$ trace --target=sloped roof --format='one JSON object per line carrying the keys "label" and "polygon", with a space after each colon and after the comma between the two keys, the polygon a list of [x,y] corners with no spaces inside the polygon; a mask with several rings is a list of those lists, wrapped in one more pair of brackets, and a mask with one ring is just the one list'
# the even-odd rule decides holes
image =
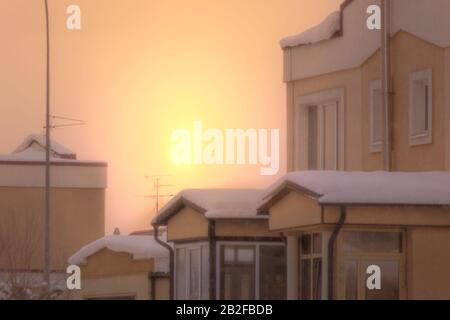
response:
{"label": "sloped roof", "polygon": [[[79,251],[69,258],[68,262],[72,265],[77,265],[86,264],[88,258],[106,248],[112,251],[122,253],[127,253],[131,254],[134,260],[155,259],[155,266],[159,270],[154,270],[157,272],[168,272],[168,264],[169,252],[154,240],[154,236],[123,236],[111,235],[97,240],[80,249]],[[166,241],[166,234],[161,236],[161,240]]]}
{"label": "sloped roof", "polygon": [[403,205],[438,206],[450,206],[450,172],[427,172],[413,173],[391,172],[355,172],[333,171],[302,171],[289,173],[274,184],[266,191],[259,205],[259,209],[265,209],[275,197],[288,189],[293,189],[304,193],[311,197],[316,199],[319,204],[330,205]]}
{"label": "sloped roof", "polygon": [[170,218],[184,207],[190,207],[203,214],[208,219],[262,219],[257,214],[257,206],[260,201],[264,190],[248,189],[189,189],[181,192],[176,196],[162,209],[157,217],[153,220],[153,224],[166,224]]}

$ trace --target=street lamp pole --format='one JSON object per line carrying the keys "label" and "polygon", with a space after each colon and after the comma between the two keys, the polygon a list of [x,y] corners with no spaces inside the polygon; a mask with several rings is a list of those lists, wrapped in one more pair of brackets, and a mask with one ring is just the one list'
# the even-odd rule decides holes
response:
{"label": "street lamp pole", "polygon": [[48,0],[45,0],[45,9],[46,31],[46,104],[46,148],[45,171],[45,206],[44,229],[44,281],[49,291],[50,287],[50,275],[51,271],[50,254],[50,208],[51,204],[50,193],[50,169],[51,165],[50,161],[51,141],[50,137],[51,131],[50,101],[50,42],[49,19]]}

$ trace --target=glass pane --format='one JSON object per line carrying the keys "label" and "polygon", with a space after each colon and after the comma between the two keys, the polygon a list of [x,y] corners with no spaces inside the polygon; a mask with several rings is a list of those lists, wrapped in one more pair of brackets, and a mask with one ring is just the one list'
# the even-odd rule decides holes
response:
{"label": "glass pane", "polygon": [[286,255],[284,246],[260,246],[260,298],[263,300],[282,300],[286,299]]}
{"label": "glass pane", "polygon": [[235,260],[235,249],[231,247],[232,248],[225,248],[224,251],[224,257],[225,263],[233,263]]}
{"label": "glass pane", "polygon": [[186,250],[184,249],[177,249],[176,252],[176,295],[178,300],[185,300],[187,299],[186,294],[186,267],[187,269],[186,260]]}
{"label": "glass pane", "polygon": [[237,259],[239,263],[254,263],[254,249],[238,249],[237,255]]}
{"label": "glass pane", "polygon": [[316,254],[320,254],[322,251],[322,238],[321,234],[314,234],[313,237],[313,253]]}
{"label": "glass pane", "polygon": [[323,148],[324,158],[324,170],[337,170],[336,154],[337,148],[336,141],[337,125],[336,127],[337,111],[336,105],[334,102],[333,104],[325,105],[323,107],[323,128],[324,144]]}
{"label": "glass pane", "polygon": [[[369,290],[366,285],[366,300],[398,300],[400,296],[399,281],[400,283],[399,270],[399,265],[397,261],[374,261],[365,264],[364,272],[369,266],[374,265],[379,266],[381,270],[381,290]],[[367,280],[370,275],[366,275],[366,280]]]}
{"label": "glass pane", "polygon": [[[221,248],[221,273],[220,278],[221,298],[235,300],[249,299],[251,300],[255,298],[255,248],[250,246],[227,246]],[[232,261],[227,261],[225,264],[226,255],[231,256],[231,251],[236,259]]]}
{"label": "glass pane", "polygon": [[308,156],[309,170],[316,170],[319,168],[318,161],[318,144],[319,146],[318,139],[318,112],[317,107],[313,106],[308,108]]}
{"label": "glass pane", "polygon": [[200,249],[194,249],[189,251],[190,260],[189,258],[190,264],[189,275],[190,273],[189,282],[189,300],[199,300],[200,298]]}
{"label": "glass pane", "polygon": [[311,235],[307,234],[308,235],[303,235],[301,239],[301,244],[302,254],[305,255],[311,254]]}
{"label": "glass pane", "polygon": [[322,286],[322,261],[319,257],[319,259],[314,259],[313,262],[313,298],[314,300],[318,300],[322,299],[322,290],[321,292]]}
{"label": "glass pane", "polygon": [[373,97],[372,116],[373,117],[372,122],[372,144],[381,143],[382,139],[382,93],[381,89],[375,89],[373,93]]}
{"label": "glass pane", "polygon": [[412,124],[413,136],[414,136],[426,133],[428,128],[428,87],[426,81],[415,81],[413,85],[413,111]]}
{"label": "glass pane", "polygon": [[311,300],[311,261],[309,260],[302,260],[301,265],[301,280],[300,278],[301,284],[301,300]]}
{"label": "glass pane", "polygon": [[202,281],[201,282],[201,299],[204,300],[208,300],[209,298],[209,273],[210,275],[209,268],[209,246],[203,246],[201,250],[202,250],[202,254],[201,263],[202,267],[201,274]]}
{"label": "glass pane", "polygon": [[345,290],[345,299],[348,300],[357,300],[358,284],[357,277],[358,279],[357,270],[357,262],[355,261],[346,261],[344,264],[344,268]]}
{"label": "glass pane", "polygon": [[347,253],[389,253],[393,254],[402,252],[402,233],[396,232],[371,232],[347,231],[343,233],[343,250]]}

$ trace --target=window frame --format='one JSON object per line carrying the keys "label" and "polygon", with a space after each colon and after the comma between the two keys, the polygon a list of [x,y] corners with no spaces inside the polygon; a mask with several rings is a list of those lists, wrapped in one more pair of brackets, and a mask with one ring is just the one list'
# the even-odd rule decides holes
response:
{"label": "window frame", "polygon": [[[191,269],[190,258],[190,252],[195,250],[199,250],[199,281],[198,285],[199,289],[199,297],[198,301],[204,300],[203,297],[205,295],[209,297],[209,253],[208,256],[207,261],[203,261],[203,250],[209,251],[209,242],[198,242],[200,243],[190,244],[175,245],[174,250],[175,250],[174,285],[175,300],[194,300],[190,298],[190,289],[191,285],[190,280]],[[178,274],[177,270],[178,262],[177,256],[178,250],[185,250],[185,270],[184,268],[185,291],[183,299],[179,298],[178,285]],[[203,275],[205,271],[208,275],[207,287],[206,291],[208,292],[203,292]]]}
{"label": "window frame", "polygon": [[[255,285],[255,300],[257,301],[261,300],[260,282],[261,280],[261,266],[260,253],[261,247],[268,246],[284,246],[286,251],[285,243],[281,242],[263,242],[227,241],[221,241],[216,243],[216,252],[218,253],[216,256],[216,297],[221,297],[221,276],[220,278],[221,270],[221,254],[220,254],[222,246],[247,247],[254,247],[255,251],[255,277],[254,281]],[[288,253],[285,251],[286,255]]]}
{"label": "window frame", "polygon": [[[415,71],[410,73],[409,78],[409,140],[410,146],[416,146],[430,144],[432,143],[433,129],[433,73],[432,69],[423,69],[425,70]],[[419,81],[426,81],[428,88],[427,101],[428,105],[427,114],[427,130],[425,133],[419,134],[414,135],[414,100],[414,84]]]}
{"label": "window frame", "polygon": [[[345,170],[345,88],[337,88],[335,89],[327,90],[304,95],[296,97],[294,105],[293,115],[294,115],[292,132],[293,136],[293,157],[294,170],[306,170],[309,166],[309,151],[304,149],[308,147],[308,141],[307,136],[305,141],[305,133],[302,128],[308,128],[308,109],[313,106],[318,106],[318,116],[319,122],[321,117],[320,106],[326,106],[335,102],[336,109],[335,128],[336,132],[335,137],[335,157],[336,161],[335,170]],[[319,170],[324,161],[319,150]],[[318,134],[323,136],[323,130]],[[318,149],[323,149],[320,145]]]}
{"label": "window frame", "polygon": [[[335,280],[338,287],[338,293],[339,299],[344,300],[346,299],[345,268],[344,269],[345,262],[351,260],[356,261],[357,265],[357,299],[360,300],[366,295],[361,288],[364,287],[365,279],[362,275],[360,268],[365,261],[376,259],[384,261],[397,261],[399,268],[399,300],[405,299],[406,295],[406,254],[407,250],[406,234],[406,230],[398,228],[387,229],[385,228],[362,228],[350,227],[342,230],[337,239],[337,264],[338,276]],[[368,232],[391,233],[400,233],[402,236],[402,249],[400,253],[344,253],[343,246],[343,232]]]}
{"label": "window frame", "polygon": [[[383,144],[382,129],[383,131],[383,120],[381,115],[381,121],[380,125],[381,135],[379,142],[374,141],[375,121],[374,113],[375,103],[374,94],[376,90],[382,90],[382,80],[374,80],[370,82],[369,95],[369,130],[370,130],[369,134],[369,138],[370,152],[373,153],[377,153],[382,152]],[[382,108],[383,104],[381,102],[380,110],[382,116],[383,112]]]}

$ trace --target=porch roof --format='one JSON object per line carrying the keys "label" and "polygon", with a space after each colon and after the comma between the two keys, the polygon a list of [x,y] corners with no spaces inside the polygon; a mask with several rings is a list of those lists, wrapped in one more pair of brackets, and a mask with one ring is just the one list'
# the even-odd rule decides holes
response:
{"label": "porch roof", "polygon": [[265,217],[258,216],[257,211],[257,207],[264,190],[250,189],[188,189],[181,192],[176,196],[166,205],[162,209],[159,214],[152,222],[154,225],[165,225],[171,217],[180,211],[183,207],[189,207],[205,215],[206,219],[265,219]]}
{"label": "porch roof", "polygon": [[319,204],[328,205],[393,205],[430,206],[450,206],[450,172],[421,172],[417,173],[395,172],[354,172],[332,171],[303,171],[289,173],[271,186],[264,194],[259,205],[259,210],[263,211],[269,208],[282,193],[291,190],[299,191],[315,199]]}

